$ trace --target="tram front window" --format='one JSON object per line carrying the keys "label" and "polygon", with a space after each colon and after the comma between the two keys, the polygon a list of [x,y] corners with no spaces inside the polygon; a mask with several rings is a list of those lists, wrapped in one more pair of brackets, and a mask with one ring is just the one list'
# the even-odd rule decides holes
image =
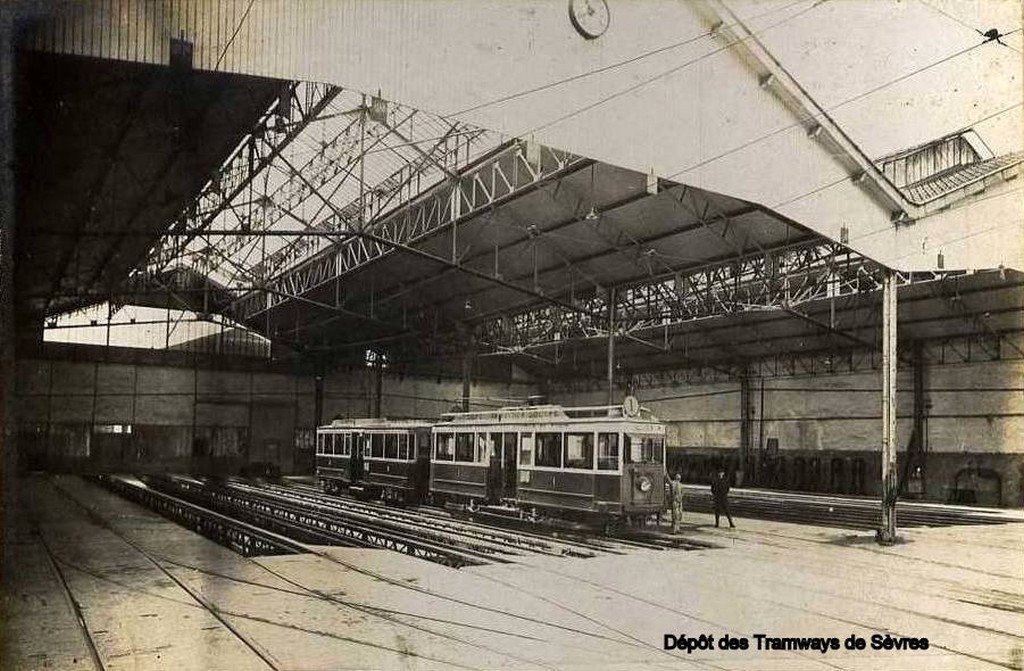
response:
{"label": "tram front window", "polygon": [[598,445],[597,466],[598,470],[607,470],[614,471],[619,469],[619,435],[615,433],[598,433]]}
{"label": "tram front window", "polygon": [[647,434],[624,434],[624,457],[627,462],[638,463],[662,463],[664,451],[664,436]]}

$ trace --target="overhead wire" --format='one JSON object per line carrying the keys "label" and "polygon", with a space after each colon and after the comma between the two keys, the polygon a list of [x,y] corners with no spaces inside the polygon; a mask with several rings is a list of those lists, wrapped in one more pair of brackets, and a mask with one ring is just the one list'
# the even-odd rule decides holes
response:
{"label": "overhead wire", "polygon": [[[679,48],[713,35],[713,30],[709,30],[674,43],[663,46],[611,64],[509,94],[493,99],[489,101],[448,113],[446,117],[459,116],[530,95],[559,86],[581,80],[599,74],[611,71],[630,64],[638,62],[649,57]],[[782,7],[778,7],[747,18],[746,21],[753,21],[768,15],[788,9],[806,0],[797,0]],[[730,27],[737,24],[728,24]]]}
{"label": "overhead wire", "polygon": [[[963,26],[983,36],[985,35],[980,29],[967,23],[967,22],[935,5],[928,0],[918,0],[921,4]],[[1003,43],[1005,46],[1020,54],[1021,50],[1012,45]],[[999,36],[1002,37],[1007,36],[1004,34]]]}
{"label": "overhead wire", "polygon": [[[986,43],[979,43],[948,55],[938,60],[917,68],[911,71],[843,100],[819,113],[814,114],[809,118],[816,119],[823,118],[827,112],[831,112],[885,89],[970,52]],[[665,179],[672,179],[682,174],[703,166],[789,130],[802,126],[807,120],[803,120],[792,123],[760,136],[726,151],[667,175]]]}
{"label": "overhead wire", "polygon": [[523,136],[532,134],[559,124],[569,119],[589,111],[653,83],[718,54],[724,52],[754,36],[763,34],[779,26],[789,22],[817,8],[829,0],[822,2],[815,2],[810,6],[774,23],[754,31],[750,31],[749,36],[734,40],[723,46],[674,66],[624,89],[562,115],[556,118],[518,134]]}
{"label": "overhead wire", "polygon": [[247,19],[255,1],[256,0],[249,0],[248,4],[229,39],[220,53],[213,68],[214,71],[218,70],[221,63],[228,50],[233,43],[240,30]]}

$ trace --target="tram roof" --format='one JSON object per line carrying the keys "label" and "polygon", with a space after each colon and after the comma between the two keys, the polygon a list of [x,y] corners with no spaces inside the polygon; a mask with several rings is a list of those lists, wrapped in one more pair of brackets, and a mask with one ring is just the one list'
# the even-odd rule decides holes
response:
{"label": "tram roof", "polygon": [[335,419],[328,425],[319,428],[324,429],[352,429],[375,430],[395,430],[425,428],[430,428],[434,422],[423,419],[399,419],[377,418],[347,418],[343,419]]}
{"label": "tram roof", "polygon": [[481,411],[444,413],[441,417],[441,423],[456,425],[502,423],[532,423],[583,420],[597,421],[604,420],[621,420],[646,423],[657,423],[657,418],[646,408],[640,408],[635,416],[628,415],[622,405],[565,407],[551,404],[532,406],[513,406]]}

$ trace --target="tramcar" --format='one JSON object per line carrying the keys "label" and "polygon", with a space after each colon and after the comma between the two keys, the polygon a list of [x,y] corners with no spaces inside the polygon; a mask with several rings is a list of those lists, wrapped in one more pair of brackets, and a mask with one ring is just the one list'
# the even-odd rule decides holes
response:
{"label": "tramcar", "polygon": [[428,499],[436,503],[494,504],[568,517],[641,520],[664,509],[665,427],[631,396],[620,406],[566,408],[555,405],[511,407],[485,411],[446,413],[435,423],[407,420],[339,420],[317,430],[317,477],[325,491],[335,491],[344,485],[352,492],[412,503]]}
{"label": "tramcar", "polygon": [[643,518],[662,510],[664,503],[664,457],[665,427],[631,398],[621,406],[569,408],[552,405],[506,408],[491,411],[445,414],[433,428],[434,448],[431,460],[430,490],[434,500],[459,499],[468,501],[513,502],[523,508],[529,507],[576,516]]}
{"label": "tramcar", "polygon": [[321,489],[334,493],[344,486],[356,494],[405,502],[418,502],[426,499],[431,445],[431,423],[415,420],[351,419],[334,421],[329,425],[317,428],[316,473]]}

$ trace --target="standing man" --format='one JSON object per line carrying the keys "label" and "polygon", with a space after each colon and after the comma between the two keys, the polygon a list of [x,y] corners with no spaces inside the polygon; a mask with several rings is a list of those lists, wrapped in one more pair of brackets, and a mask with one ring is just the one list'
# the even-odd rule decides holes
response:
{"label": "standing man", "polygon": [[681,475],[677,472],[670,484],[672,512],[672,533],[678,533],[683,513],[682,505],[683,495],[683,487],[681,481]]}
{"label": "standing man", "polygon": [[713,497],[715,520],[715,527],[719,527],[720,515],[723,514],[728,518],[730,528],[735,528],[728,506],[728,494],[730,487],[725,471],[720,469],[717,474],[711,485],[711,492]]}

